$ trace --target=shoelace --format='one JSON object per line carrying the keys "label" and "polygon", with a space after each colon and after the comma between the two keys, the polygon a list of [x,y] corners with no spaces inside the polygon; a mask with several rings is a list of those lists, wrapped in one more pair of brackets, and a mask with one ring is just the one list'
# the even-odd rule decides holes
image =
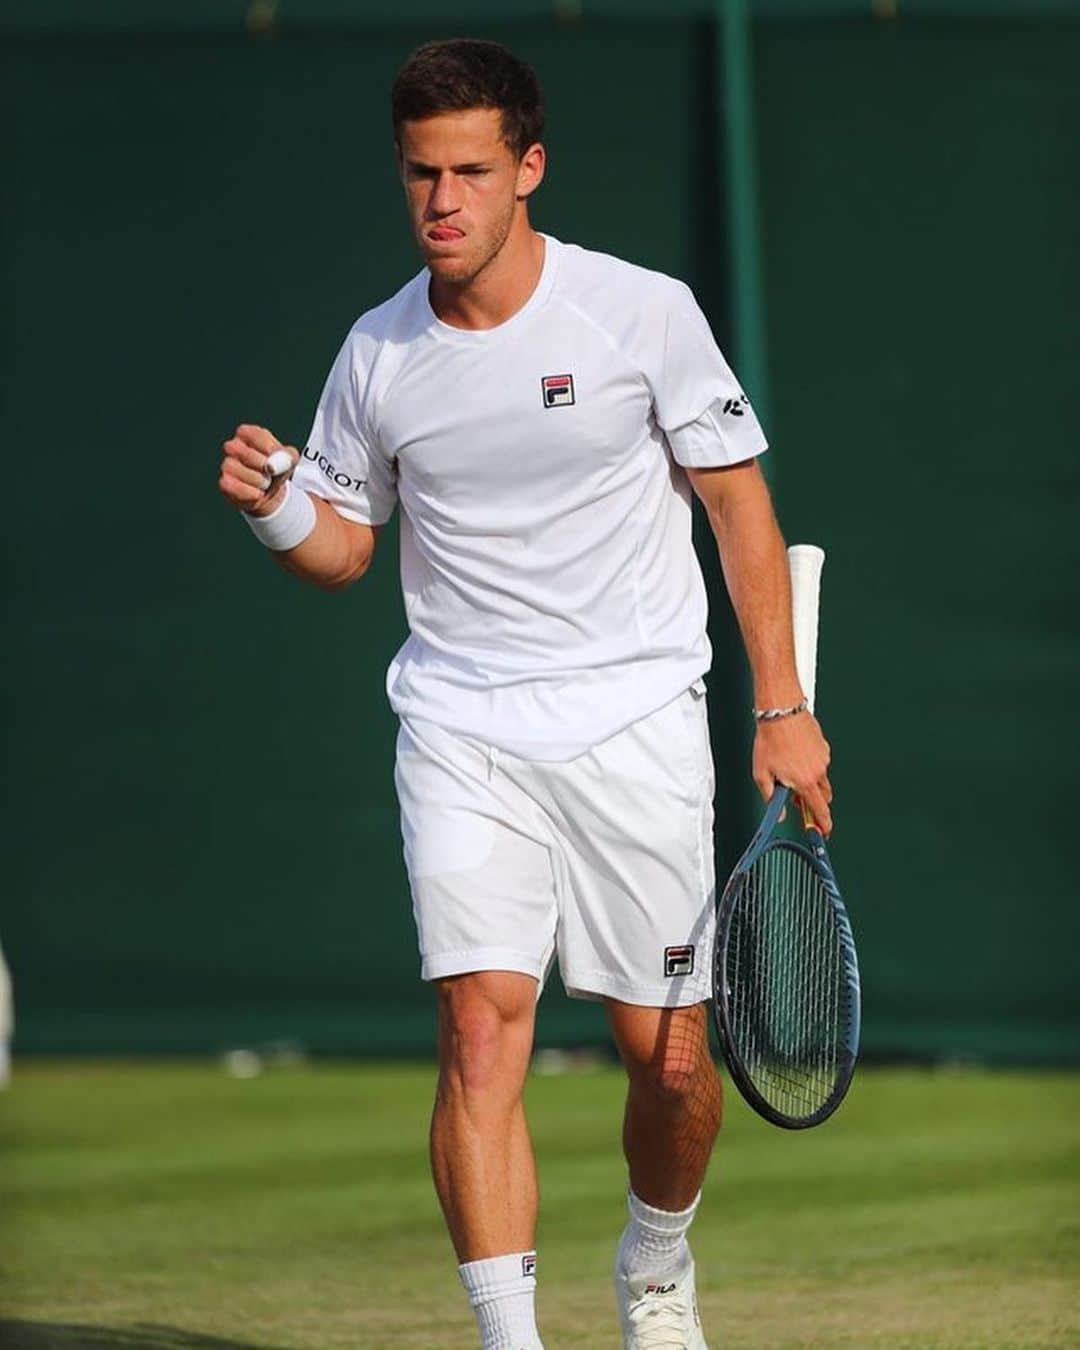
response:
{"label": "shoelace", "polygon": [[686,1350],[686,1327],[691,1315],[688,1304],[680,1299],[654,1297],[647,1300],[641,1300],[631,1305],[627,1315],[628,1324],[633,1331],[636,1350]]}

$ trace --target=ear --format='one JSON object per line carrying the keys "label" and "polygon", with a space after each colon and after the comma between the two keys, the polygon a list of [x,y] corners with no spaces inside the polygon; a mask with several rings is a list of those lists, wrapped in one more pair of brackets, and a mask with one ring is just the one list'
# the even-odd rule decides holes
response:
{"label": "ear", "polygon": [[542,144],[537,142],[527,148],[519,163],[517,176],[516,195],[519,199],[525,199],[539,186],[543,179],[546,166],[546,153]]}

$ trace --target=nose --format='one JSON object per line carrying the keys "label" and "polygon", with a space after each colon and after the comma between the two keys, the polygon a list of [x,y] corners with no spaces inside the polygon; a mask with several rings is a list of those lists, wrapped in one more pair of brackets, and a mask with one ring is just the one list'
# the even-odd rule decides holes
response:
{"label": "nose", "polygon": [[444,217],[452,214],[459,209],[460,203],[456,176],[450,172],[443,172],[435,179],[429,199],[428,208],[429,216]]}

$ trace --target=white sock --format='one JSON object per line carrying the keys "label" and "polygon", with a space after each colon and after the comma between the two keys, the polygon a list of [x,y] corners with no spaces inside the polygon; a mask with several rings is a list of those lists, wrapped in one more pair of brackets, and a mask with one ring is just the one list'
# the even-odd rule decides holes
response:
{"label": "white sock", "polygon": [[618,1255],[618,1267],[630,1275],[651,1275],[663,1280],[677,1275],[689,1257],[686,1235],[697,1209],[701,1196],[700,1191],[689,1207],[681,1211],[668,1211],[652,1207],[629,1190],[628,1197],[630,1221],[621,1238]]}
{"label": "white sock", "polygon": [[481,1335],[482,1350],[543,1350],[535,1319],[536,1252],[521,1252],[464,1263],[459,1266],[459,1274],[476,1316]]}

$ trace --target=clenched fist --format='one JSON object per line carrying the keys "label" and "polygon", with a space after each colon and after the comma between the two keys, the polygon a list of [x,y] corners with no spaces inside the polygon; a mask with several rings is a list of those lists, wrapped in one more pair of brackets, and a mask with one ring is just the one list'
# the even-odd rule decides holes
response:
{"label": "clenched fist", "polygon": [[[283,446],[268,429],[254,425],[243,424],[238,426],[232,438],[224,442],[218,485],[221,493],[232,505],[252,515],[259,516],[270,514],[278,504],[283,487],[299,459],[299,453],[295,447]],[[291,469],[286,473],[273,478],[267,468],[268,455],[282,449],[291,457]]]}

